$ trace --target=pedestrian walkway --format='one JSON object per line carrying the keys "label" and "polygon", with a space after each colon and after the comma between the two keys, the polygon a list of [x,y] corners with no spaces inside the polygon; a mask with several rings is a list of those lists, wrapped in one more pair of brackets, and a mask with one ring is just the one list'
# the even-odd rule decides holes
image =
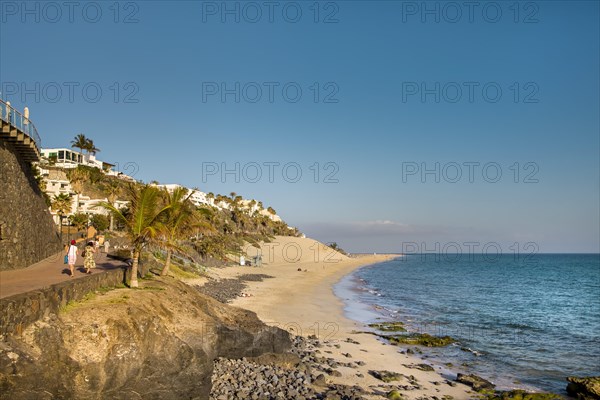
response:
{"label": "pedestrian walkway", "polygon": [[[59,283],[71,280],[72,281],[86,277],[85,270],[83,266],[84,259],[79,254],[75,266],[75,275],[71,279],[68,265],[63,264],[64,252],[61,252],[44,260],[23,269],[3,271],[0,271],[0,298],[3,298],[18,294],[40,289]],[[96,255],[96,264],[97,268],[91,270],[93,274],[103,273],[105,271],[120,268],[126,265],[123,261],[115,260],[110,258],[105,254],[100,253]]]}

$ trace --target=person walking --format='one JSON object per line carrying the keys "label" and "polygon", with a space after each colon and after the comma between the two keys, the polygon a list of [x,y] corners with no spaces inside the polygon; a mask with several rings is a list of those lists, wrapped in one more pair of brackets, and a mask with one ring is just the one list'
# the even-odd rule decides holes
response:
{"label": "person walking", "polygon": [[91,274],[91,269],[96,268],[96,264],[94,259],[94,255],[96,251],[95,249],[95,245],[93,241],[91,241],[87,243],[87,244],[84,251],[84,267],[86,268],[86,272],[87,274]]}
{"label": "person walking", "polygon": [[74,268],[77,258],[77,249],[76,242],[75,240],[71,240],[69,248],[67,253],[68,259],[68,263],[70,270],[70,276],[74,278]]}
{"label": "person walking", "polygon": [[94,247],[95,259],[97,259],[100,255],[101,251],[99,238],[96,236],[93,242],[92,242]]}
{"label": "person walking", "polygon": [[108,240],[105,240],[104,243],[104,253],[106,253],[108,255],[110,247],[110,244]]}

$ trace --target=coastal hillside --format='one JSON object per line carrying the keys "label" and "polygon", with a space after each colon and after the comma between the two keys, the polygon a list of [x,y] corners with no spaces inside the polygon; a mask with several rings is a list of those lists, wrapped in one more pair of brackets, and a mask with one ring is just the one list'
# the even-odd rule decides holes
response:
{"label": "coastal hillside", "polygon": [[[36,170],[36,179],[57,224],[70,235],[73,230],[75,235],[93,225],[97,232],[107,233],[110,237],[116,232],[125,230],[126,223],[116,214],[129,215],[131,206],[146,186],[159,194],[161,206],[175,209],[183,205],[186,210],[186,218],[182,218],[179,225],[171,235],[171,241],[178,241],[178,246],[170,246],[173,254],[212,265],[222,262],[228,254],[240,254],[243,242],[256,243],[270,240],[274,235],[291,236],[300,236],[300,231],[284,222],[272,207],[264,207],[261,201],[245,199],[233,191],[229,196],[203,192],[178,185],[162,185],[155,181],[147,184],[133,180],[91,165],[53,164],[44,159]],[[162,220],[161,224],[166,227],[166,221]]]}
{"label": "coastal hillside", "polygon": [[0,391],[4,397],[14,399],[72,398],[87,399],[202,399],[208,397],[214,358],[220,357],[235,358],[255,356],[270,352],[278,353],[289,350],[291,343],[288,333],[280,329],[264,325],[253,312],[228,306],[198,292],[191,287],[170,278],[158,278],[140,281],[140,288],[134,291],[125,288],[108,291],[97,291],[80,303],[70,304],[58,314],[29,326],[20,337],[12,337],[0,344]]}

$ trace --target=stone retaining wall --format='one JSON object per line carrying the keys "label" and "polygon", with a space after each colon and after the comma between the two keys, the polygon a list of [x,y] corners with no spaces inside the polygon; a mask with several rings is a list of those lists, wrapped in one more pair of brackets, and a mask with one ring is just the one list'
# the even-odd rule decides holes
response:
{"label": "stone retaining wall", "polygon": [[54,222],[33,174],[31,166],[20,158],[17,151],[11,143],[0,140],[0,270],[7,270],[24,268],[48,257],[54,254],[62,249],[58,230]]}
{"label": "stone retaining wall", "polygon": [[127,268],[124,266],[76,279],[63,282],[41,289],[0,299],[0,341],[6,336],[15,335],[20,335],[26,326],[49,315],[58,313],[59,309],[69,302],[81,300],[85,295],[102,287],[113,287],[125,283]]}

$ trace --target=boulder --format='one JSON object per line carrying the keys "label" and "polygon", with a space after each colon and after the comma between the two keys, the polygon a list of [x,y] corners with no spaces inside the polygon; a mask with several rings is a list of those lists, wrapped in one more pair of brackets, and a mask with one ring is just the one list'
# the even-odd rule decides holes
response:
{"label": "boulder", "polygon": [[472,374],[467,374],[469,375],[458,373],[456,381],[464,384],[471,387],[476,391],[485,390],[490,390],[494,389],[495,385],[488,381],[476,375]]}
{"label": "boulder", "polygon": [[434,371],[434,367],[428,364],[422,363],[420,364],[403,364],[405,367],[413,369],[417,369],[423,371]]}
{"label": "boulder", "polygon": [[566,389],[568,394],[579,399],[584,400],[596,400],[600,399],[600,376],[595,377],[568,377],[567,379],[569,383],[568,384]]}
{"label": "boulder", "polygon": [[404,378],[404,375],[399,373],[394,372],[385,370],[377,371],[371,370],[370,369],[369,374],[378,379],[384,382],[389,382],[396,381],[400,380]]}

